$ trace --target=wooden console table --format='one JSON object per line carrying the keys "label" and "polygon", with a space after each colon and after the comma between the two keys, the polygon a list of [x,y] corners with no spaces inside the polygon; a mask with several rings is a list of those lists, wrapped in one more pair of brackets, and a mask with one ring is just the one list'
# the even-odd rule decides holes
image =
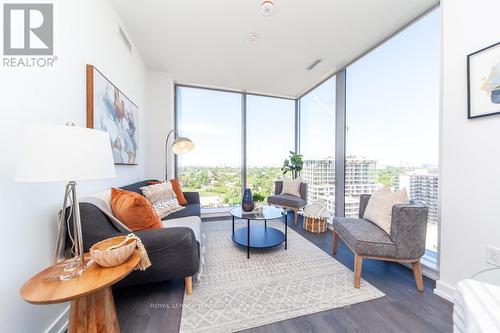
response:
{"label": "wooden console table", "polygon": [[[46,277],[52,275],[55,268],[51,266],[37,274],[25,283],[21,289],[21,297],[26,301],[33,304],[51,304],[71,301],[71,306],[68,333],[93,332],[114,333],[120,331],[115,309],[111,286],[125,277],[136,267],[140,260],[140,254],[135,250],[131,257],[123,264],[110,268],[106,268],[94,263],[89,267],[77,278],[67,281],[47,280]],[[85,259],[91,258],[87,254]]]}

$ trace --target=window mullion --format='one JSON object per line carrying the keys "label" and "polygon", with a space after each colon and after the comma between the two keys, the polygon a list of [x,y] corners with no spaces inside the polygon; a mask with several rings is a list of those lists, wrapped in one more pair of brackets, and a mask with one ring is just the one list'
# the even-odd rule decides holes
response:
{"label": "window mullion", "polygon": [[345,213],[345,179],[346,139],[346,71],[345,69],[337,73],[336,78],[336,89],[335,93],[336,97],[335,114],[335,150],[334,154],[335,158],[335,217],[344,217]]}

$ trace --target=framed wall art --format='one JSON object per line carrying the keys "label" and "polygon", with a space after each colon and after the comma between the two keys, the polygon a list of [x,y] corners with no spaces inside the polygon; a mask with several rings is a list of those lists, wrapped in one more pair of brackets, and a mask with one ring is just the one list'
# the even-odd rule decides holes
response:
{"label": "framed wall art", "polygon": [[136,165],[138,160],[138,116],[139,110],[137,106],[129,99],[111,82],[99,71],[93,65],[86,65],[87,92],[87,127],[101,130],[109,133],[112,151],[115,164],[119,164]]}
{"label": "framed wall art", "polygon": [[500,114],[500,43],[496,43],[473,53],[467,56],[468,93],[468,119]]}

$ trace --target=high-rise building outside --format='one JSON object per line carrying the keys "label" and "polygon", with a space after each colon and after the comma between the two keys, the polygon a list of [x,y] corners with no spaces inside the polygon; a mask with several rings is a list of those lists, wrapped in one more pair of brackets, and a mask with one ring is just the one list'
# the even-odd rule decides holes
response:
{"label": "high-rise building outside", "polygon": [[411,201],[422,204],[427,206],[429,210],[429,218],[428,220],[430,224],[437,224],[438,220],[438,174],[429,174],[427,169],[418,169],[407,174],[395,178],[394,187],[397,191],[402,188],[406,188]]}
{"label": "high-rise building outside", "polygon": [[409,176],[410,181],[409,192],[410,199],[415,202],[423,204],[427,206],[429,211],[429,216],[428,221],[432,224],[437,224],[438,220],[438,175],[434,174],[427,174],[417,173]]}
{"label": "high-rise building outside", "polygon": [[[345,217],[355,217],[358,215],[359,201],[360,194],[373,193],[380,187],[377,183],[376,161],[362,158],[352,157],[346,157],[345,180]],[[334,215],[335,207],[335,161],[331,158],[323,159],[305,160],[302,175],[303,180],[308,184],[308,202],[319,201],[326,205],[329,211]]]}

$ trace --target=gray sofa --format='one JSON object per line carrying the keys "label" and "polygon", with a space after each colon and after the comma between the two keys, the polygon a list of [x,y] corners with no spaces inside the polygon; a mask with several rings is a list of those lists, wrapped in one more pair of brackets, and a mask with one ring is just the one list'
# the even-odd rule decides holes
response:
{"label": "gray sofa", "polygon": [[345,218],[335,217],[333,223],[333,255],[336,255],[339,237],[355,254],[354,284],[356,288],[360,287],[362,264],[364,258],[408,263],[412,265],[418,291],[424,291],[421,269],[420,259],[425,252],[425,247],[428,211],[427,207],[419,204],[399,205],[393,205],[392,212],[391,231],[390,235],[373,223],[363,218],[366,207],[371,195],[364,194],[360,196],[359,218]]}
{"label": "gray sofa", "polygon": [[[189,292],[188,286],[191,282],[191,277],[198,272],[200,260],[200,245],[197,241],[194,232],[186,226],[134,232],[142,241],[147,251],[152,264],[146,271],[134,271],[115,286],[120,287],[184,278],[186,282],[186,288]],[[81,216],[84,251],[87,252],[92,245],[104,239],[125,234],[117,229],[100,209],[89,203],[80,203],[80,212]],[[200,205],[199,194],[194,192],[183,192],[188,202],[184,209],[168,216],[165,220],[191,216],[200,216]],[[147,180],[123,187],[122,189],[142,194],[140,188],[155,180]],[[67,236],[66,244],[71,244]]]}

